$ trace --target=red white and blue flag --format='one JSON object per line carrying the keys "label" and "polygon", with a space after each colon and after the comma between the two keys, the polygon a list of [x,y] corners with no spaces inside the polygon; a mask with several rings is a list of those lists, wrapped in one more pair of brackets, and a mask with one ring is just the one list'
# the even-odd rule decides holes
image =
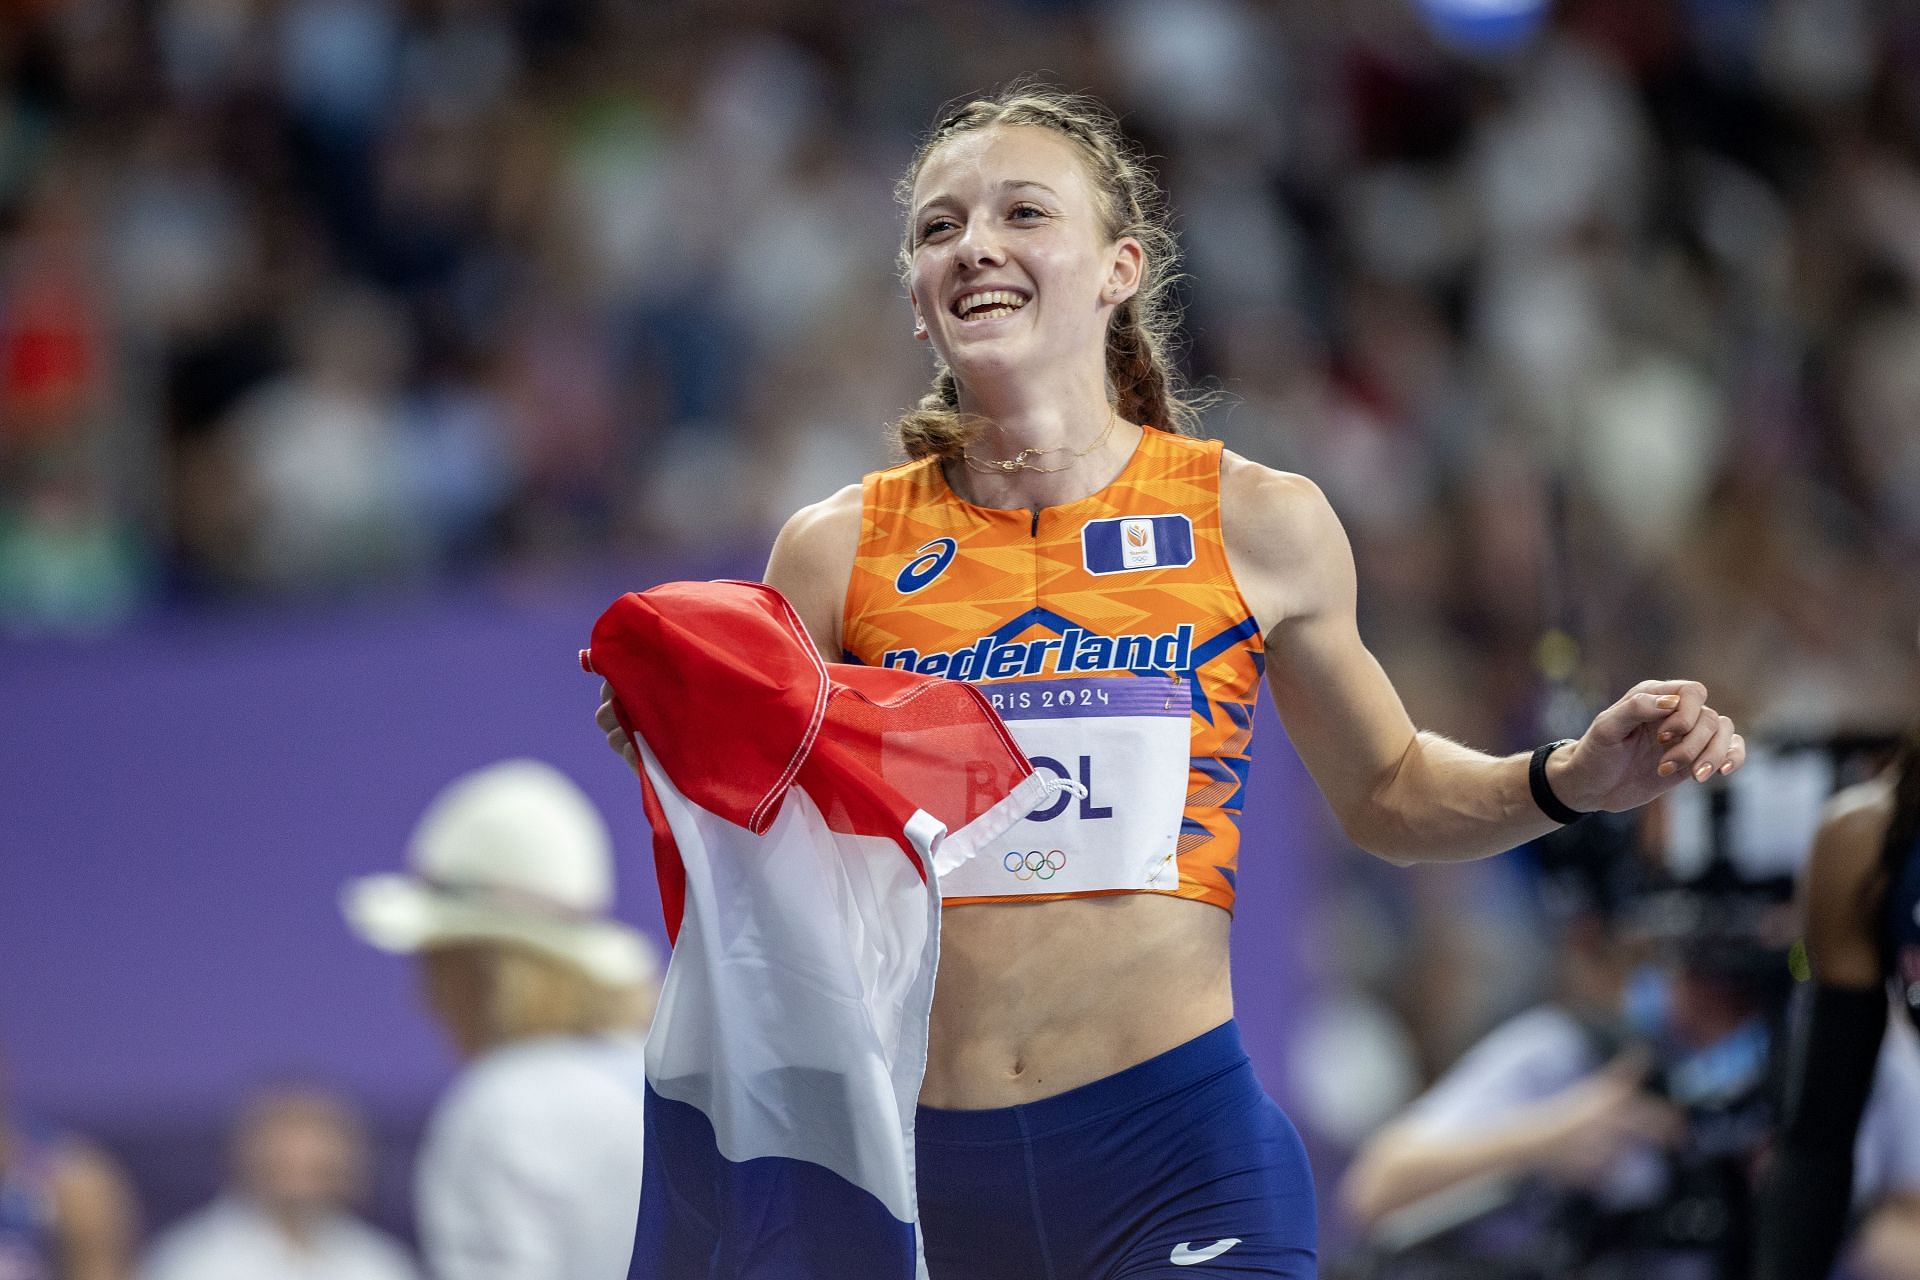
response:
{"label": "red white and blue flag", "polygon": [[968,859],[1065,784],[1033,769],[982,697],[971,686],[896,670],[824,663],[786,599],[761,583],[677,583],[622,597],[599,619],[583,662],[610,682],[622,723],[637,744],[672,955],[647,1048],[646,1161],[631,1277],[652,1280],[804,1280],[828,1275],[910,1280],[925,1275],[916,1211],[913,1121],[924,1065],[938,944],[939,874]]}

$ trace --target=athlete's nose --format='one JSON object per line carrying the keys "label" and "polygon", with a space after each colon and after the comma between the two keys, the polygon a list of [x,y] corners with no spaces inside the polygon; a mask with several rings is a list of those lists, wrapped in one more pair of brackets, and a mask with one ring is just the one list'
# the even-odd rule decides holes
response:
{"label": "athlete's nose", "polygon": [[969,222],[956,248],[959,261],[966,266],[973,267],[1002,265],[1005,260],[1003,249],[991,220],[977,219]]}

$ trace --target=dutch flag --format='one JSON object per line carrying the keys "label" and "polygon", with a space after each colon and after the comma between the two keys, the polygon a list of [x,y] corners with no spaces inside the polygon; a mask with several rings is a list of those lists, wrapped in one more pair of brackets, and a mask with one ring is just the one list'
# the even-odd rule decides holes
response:
{"label": "dutch flag", "polygon": [[913,1121],[924,1065],[938,944],[938,873],[965,860],[1064,785],[1032,768],[982,697],[970,686],[889,669],[824,664],[784,597],[760,583],[676,583],[620,598],[597,623],[584,664],[607,679],[643,760],[643,789],[673,953],[647,1047],[646,1164],[630,1277],[648,1280],[808,1280],[819,1276],[924,1277],[914,1183]]}

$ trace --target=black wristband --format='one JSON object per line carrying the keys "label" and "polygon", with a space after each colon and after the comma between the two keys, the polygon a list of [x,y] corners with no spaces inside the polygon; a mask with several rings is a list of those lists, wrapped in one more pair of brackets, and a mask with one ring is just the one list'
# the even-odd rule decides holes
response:
{"label": "black wristband", "polygon": [[1588,815],[1566,805],[1553,793],[1546,776],[1546,764],[1549,757],[1556,749],[1574,744],[1574,739],[1562,739],[1542,744],[1532,752],[1528,773],[1531,795],[1538,808],[1549,818],[1562,825],[1573,823]]}

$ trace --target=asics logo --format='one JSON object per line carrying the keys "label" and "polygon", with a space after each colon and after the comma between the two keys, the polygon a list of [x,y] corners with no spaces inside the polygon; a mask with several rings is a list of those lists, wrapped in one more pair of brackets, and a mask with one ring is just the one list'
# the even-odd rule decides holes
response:
{"label": "asics logo", "polygon": [[1216,1258],[1241,1243],[1241,1238],[1225,1238],[1203,1248],[1195,1250],[1186,1242],[1175,1245],[1170,1257],[1171,1264],[1178,1266],[1190,1266]]}
{"label": "asics logo", "polygon": [[1055,849],[1048,851],[1010,851],[1004,855],[1003,866],[1019,880],[1024,881],[1036,879],[1049,880],[1066,866],[1066,856],[1061,850]]}
{"label": "asics logo", "polygon": [[896,578],[896,589],[902,595],[914,593],[931,584],[949,565],[957,553],[957,542],[948,536],[929,541],[919,548],[914,558],[903,567]]}

